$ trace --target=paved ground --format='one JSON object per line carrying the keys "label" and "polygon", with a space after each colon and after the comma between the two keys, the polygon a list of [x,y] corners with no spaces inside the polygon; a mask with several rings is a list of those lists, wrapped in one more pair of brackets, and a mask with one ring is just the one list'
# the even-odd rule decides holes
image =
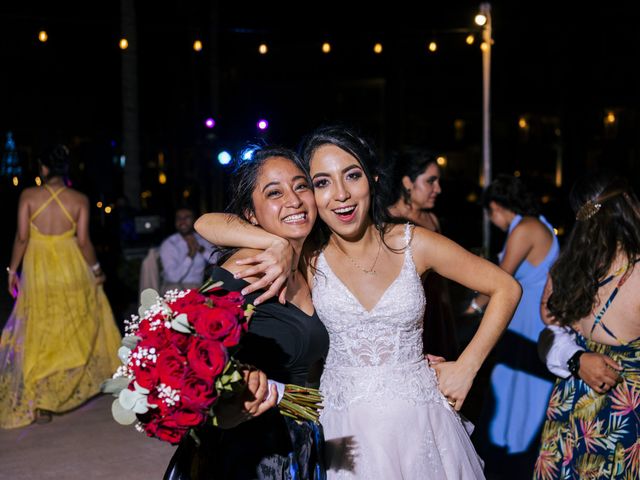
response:
{"label": "paved ground", "polygon": [[120,426],[111,417],[110,406],[113,400],[113,396],[98,396],[78,409],[64,415],[54,416],[51,423],[10,430],[0,430],[0,480],[44,480],[48,479],[65,480],[115,480],[158,480],[162,478],[166,466],[174,450],[171,445],[137,432],[133,426]]}

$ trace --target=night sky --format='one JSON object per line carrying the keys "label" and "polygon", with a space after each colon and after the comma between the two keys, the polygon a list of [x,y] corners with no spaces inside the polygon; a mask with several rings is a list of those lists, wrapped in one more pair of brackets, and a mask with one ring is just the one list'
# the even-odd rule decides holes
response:
{"label": "night sky", "polygon": [[[425,144],[450,158],[449,167],[443,174],[448,184],[439,206],[440,214],[453,219],[468,209],[464,199],[478,188],[477,181],[481,158],[481,55],[478,47],[478,31],[472,22],[480,2],[388,2],[375,8],[373,2],[206,2],[206,1],[136,2],[142,188],[157,193],[145,205],[148,212],[170,216],[186,188],[201,209],[221,209],[225,197],[210,190],[223,188],[225,171],[215,162],[217,152],[224,148],[235,152],[243,143],[260,137],[294,147],[302,135],[322,123],[341,120],[360,126],[375,142],[383,158],[388,150],[403,144]],[[562,203],[568,186],[581,170],[606,164],[638,178],[640,80],[637,67],[640,45],[635,35],[635,12],[629,2],[608,3],[594,8],[558,6],[560,2],[493,2],[492,119],[494,173],[519,171]],[[76,185],[96,199],[115,204],[122,194],[122,171],[113,161],[122,155],[120,2],[3,2],[0,7],[0,136],[13,131],[26,173],[33,174],[37,153],[51,141],[69,142],[82,169],[76,169]],[[562,154],[564,183],[560,189],[553,186],[557,152]],[[161,153],[169,181],[160,191],[157,184],[158,156]],[[617,124],[607,130],[602,121],[608,111],[615,112]],[[254,125],[263,116],[271,122],[267,133],[260,134]],[[476,44],[465,45],[466,30],[476,30]],[[213,130],[205,129],[203,120],[212,115],[217,123]],[[426,48],[429,41],[438,41],[438,52],[429,55]],[[331,41],[332,53],[321,54],[321,42]],[[204,45],[202,52],[193,52],[193,40],[201,39]],[[50,40],[38,42],[37,31],[46,29]],[[257,44],[269,45],[269,55],[258,55]],[[373,42],[383,43],[382,55],[373,55]],[[531,130],[517,127],[519,118],[527,118]]]}

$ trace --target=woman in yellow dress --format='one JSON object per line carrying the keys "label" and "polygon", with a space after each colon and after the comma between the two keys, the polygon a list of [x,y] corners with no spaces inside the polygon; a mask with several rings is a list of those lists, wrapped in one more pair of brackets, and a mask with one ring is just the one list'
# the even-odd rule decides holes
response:
{"label": "woman in yellow dress", "polygon": [[[65,178],[69,161],[69,152],[65,146],[57,145],[43,154],[40,163],[43,186],[24,189],[20,197],[18,208],[18,226],[8,272],[9,291],[17,300],[0,338],[0,428],[13,428],[25,426],[36,420],[50,421],[51,412],[62,413],[74,408],[98,393],[103,380],[111,376],[119,364],[117,352],[120,342],[120,335],[102,285],[105,279],[89,237],[89,204],[86,195],[65,186]],[[22,262],[21,276],[16,272]]]}

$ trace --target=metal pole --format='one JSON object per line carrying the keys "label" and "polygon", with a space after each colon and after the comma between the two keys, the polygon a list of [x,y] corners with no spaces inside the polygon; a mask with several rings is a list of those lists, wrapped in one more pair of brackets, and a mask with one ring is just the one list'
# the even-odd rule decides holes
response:
{"label": "metal pole", "polygon": [[[483,124],[482,147],[482,167],[481,184],[484,189],[490,184],[492,179],[491,158],[490,123],[490,95],[491,63],[492,31],[491,6],[488,2],[480,4],[480,13],[486,16],[487,21],[484,26],[482,35],[483,39],[482,46],[483,94]],[[491,225],[487,211],[483,209],[483,254],[488,257],[489,254]]]}

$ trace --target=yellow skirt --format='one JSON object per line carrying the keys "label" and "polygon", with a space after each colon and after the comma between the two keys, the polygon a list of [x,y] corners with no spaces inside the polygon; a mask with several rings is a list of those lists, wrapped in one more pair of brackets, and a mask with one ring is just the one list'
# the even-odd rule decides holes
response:
{"label": "yellow skirt", "polygon": [[32,424],[37,408],[61,413],[77,407],[99,392],[101,383],[112,375],[120,363],[117,354],[121,338],[108,301],[101,286],[96,286],[93,276],[80,251],[73,230],[61,235],[42,235],[33,227],[23,261],[20,292],[12,313],[3,331],[0,341],[0,428],[14,428]]}

